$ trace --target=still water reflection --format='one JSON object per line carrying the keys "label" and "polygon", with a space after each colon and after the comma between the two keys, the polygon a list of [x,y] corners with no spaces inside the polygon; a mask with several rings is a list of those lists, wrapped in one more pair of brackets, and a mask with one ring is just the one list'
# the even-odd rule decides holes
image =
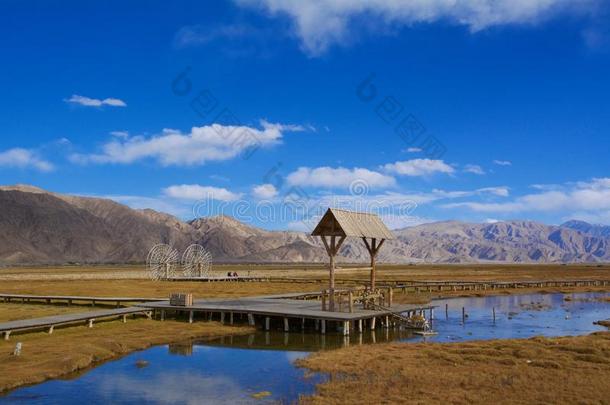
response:
{"label": "still water reflection", "polygon": [[[55,380],[16,390],[0,398],[0,403],[21,403],[45,404],[52,403],[73,404],[86,402],[96,404],[148,403],[153,404],[226,404],[294,402],[300,395],[312,393],[316,384],[324,380],[324,375],[310,375],[293,365],[294,360],[316,350],[330,349],[348,345],[371,344],[388,341],[414,342],[425,339],[408,331],[393,329],[379,329],[347,337],[337,334],[320,335],[312,331],[303,333],[259,332],[245,336],[226,337],[206,342],[192,342],[156,347],[109,362],[69,380]],[[610,294],[585,293],[568,295],[556,294],[542,294],[447,299],[435,301],[436,309],[433,327],[439,334],[426,340],[442,342],[482,339],[525,337],[537,335],[551,336],[584,334],[605,328],[594,325],[594,321],[610,318],[610,305],[602,300]],[[468,316],[463,323],[462,306]],[[496,318],[494,323],[492,308],[496,309]]]}

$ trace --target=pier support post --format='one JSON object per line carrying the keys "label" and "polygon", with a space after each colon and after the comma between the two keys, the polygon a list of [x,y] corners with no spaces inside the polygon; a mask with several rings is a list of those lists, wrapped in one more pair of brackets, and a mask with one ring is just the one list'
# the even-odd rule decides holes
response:
{"label": "pier support post", "polygon": [[358,332],[361,333],[363,332],[363,321],[364,320],[360,319],[358,321]]}
{"label": "pier support post", "polygon": [[344,321],[343,324],[343,335],[345,336],[349,335],[350,331],[350,322],[348,321]]}
{"label": "pier support post", "polygon": [[354,309],[353,300],[353,292],[351,291],[350,290],[348,294],[349,302],[349,312],[352,313],[353,313]]}
{"label": "pier support post", "polygon": [[462,307],[462,322],[465,323],[465,309],[466,308]]}
{"label": "pier support post", "polygon": [[387,330],[390,327],[389,322],[389,316],[386,315],[385,318],[384,326]]}
{"label": "pier support post", "polygon": [[125,314],[123,315],[122,316],[122,322],[125,323],[127,322],[127,315]]}
{"label": "pier support post", "polygon": [[165,320],[165,310],[161,310],[160,313],[160,320],[163,321]]}
{"label": "pier support post", "polygon": [[289,330],[289,322],[288,318],[284,318],[283,320],[284,324],[284,332],[288,332]]}
{"label": "pier support post", "polygon": [[250,313],[248,315],[248,322],[250,326],[255,326],[255,322],[254,315]]}
{"label": "pier support post", "polygon": [[496,319],[496,316],[495,307],[492,307],[493,322],[495,323]]}
{"label": "pier support post", "polygon": [[11,338],[10,337],[11,331],[5,331],[4,334],[4,340],[7,341]]}
{"label": "pier support post", "polygon": [[376,318],[374,317],[372,317],[370,321],[370,329],[373,330],[375,329]]}
{"label": "pier support post", "polygon": [[305,320],[306,322],[305,318],[301,318],[301,330],[304,331],[305,329]]}
{"label": "pier support post", "polygon": [[94,319],[89,319],[88,322],[88,328],[92,328],[93,326]]}
{"label": "pier support post", "polygon": [[225,312],[221,312],[220,315],[220,320],[221,324],[224,324],[225,320]]}
{"label": "pier support post", "polygon": [[268,331],[270,330],[270,317],[266,317],[265,320],[265,330]]}
{"label": "pier support post", "polygon": [[230,312],[229,317],[230,321],[230,325],[233,325],[234,323],[233,316],[233,312]]}
{"label": "pier support post", "polygon": [[189,323],[193,324],[191,323],[193,323],[193,319],[194,311],[190,310],[192,311],[189,311]]}
{"label": "pier support post", "polygon": [[326,333],[326,320],[322,319],[324,320],[319,321],[321,322],[321,333],[324,334]]}
{"label": "pier support post", "polygon": [[445,307],[446,319],[448,319],[448,304],[446,304]]}
{"label": "pier support post", "polygon": [[54,326],[52,325],[49,327],[48,334],[52,334],[54,329]]}

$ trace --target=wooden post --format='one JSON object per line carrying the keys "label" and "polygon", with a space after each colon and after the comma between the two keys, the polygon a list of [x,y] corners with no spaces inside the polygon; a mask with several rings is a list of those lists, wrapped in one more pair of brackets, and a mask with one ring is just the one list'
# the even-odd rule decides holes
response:
{"label": "wooden post", "polygon": [[10,337],[11,331],[5,331],[4,334],[4,340],[7,341],[11,338]]}
{"label": "wooden post", "polygon": [[93,326],[94,319],[89,319],[88,322],[88,328],[92,328]]}
{"label": "wooden post", "polygon": [[363,321],[364,320],[360,319],[358,321],[358,332],[361,333],[363,332]]}
{"label": "wooden post", "polygon": [[189,323],[193,323],[193,319],[194,311],[190,310],[192,311],[189,311]]}
{"label": "wooden post", "polygon": [[49,327],[48,334],[52,334],[54,329],[54,326],[52,325]]}
{"label": "wooden post", "polygon": [[165,319],[165,310],[161,310],[160,318],[162,318],[159,320],[164,321]]}
{"label": "wooden post", "polygon": [[326,333],[326,320],[322,319],[321,322],[321,333],[324,334]]}
{"label": "wooden post", "polygon": [[348,321],[344,321],[343,324],[343,332],[344,336],[345,336],[349,335],[350,331],[350,322]]}
{"label": "wooden post", "polygon": [[448,319],[448,304],[445,305],[446,319]]}
{"label": "wooden post", "polygon": [[331,245],[330,266],[330,273],[329,288],[330,292],[329,305],[329,311],[333,312],[335,309],[334,295],[335,285],[335,238],[333,235],[331,238]]}
{"label": "wooden post", "polygon": [[352,313],[353,313],[354,309],[353,300],[353,292],[350,290],[348,295],[349,299],[349,312]]}
{"label": "wooden post", "polygon": [[326,290],[323,290],[322,293],[322,311],[326,311]]}
{"label": "wooden post", "polygon": [[221,312],[220,315],[220,321],[223,325],[225,321],[225,312]]}
{"label": "wooden post", "polygon": [[234,317],[233,312],[230,312],[229,318],[230,320],[230,325],[233,325],[234,323]]}
{"label": "wooden post", "polygon": [[337,242],[335,235],[330,235],[330,242],[327,241],[325,236],[321,236],[322,241],[329,256],[329,270],[330,274],[329,281],[329,300],[328,311],[334,311],[335,309],[334,295],[335,285],[335,257],[340,247],[345,239],[345,236],[340,236],[340,238]]}
{"label": "wooden post", "polygon": [[285,317],[284,320],[284,332],[288,332],[289,330],[289,322],[288,318]]}
{"label": "wooden post", "polygon": [[465,323],[465,309],[466,308],[462,307],[462,322]]}
{"label": "wooden post", "polygon": [[388,302],[388,307],[391,307],[393,302],[393,289],[390,287],[389,286],[388,297],[389,297]]}
{"label": "wooden post", "polygon": [[370,325],[370,329],[373,330],[375,329],[376,318],[374,316],[372,319],[371,317]]}
{"label": "wooden post", "polygon": [[255,326],[255,322],[254,315],[250,313],[248,313],[248,322],[250,326]]}
{"label": "wooden post", "polygon": [[125,323],[127,322],[127,315],[125,314],[123,315],[122,316],[122,322]]}
{"label": "wooden post", "polygon": [[305,318],[301,318],[301,328],[303,332],[305,329]]}
{"label": "wooden post", "polygon": [[492,307],[493,321],[495,324],[496,318],[495,307]]}

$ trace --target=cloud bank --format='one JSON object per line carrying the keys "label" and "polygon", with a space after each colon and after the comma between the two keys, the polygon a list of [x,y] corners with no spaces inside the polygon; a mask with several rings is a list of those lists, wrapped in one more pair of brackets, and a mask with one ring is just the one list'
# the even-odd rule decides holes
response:
{"label": "cloud bank", "polygon": [[248,156],[259,148],[279,143],[286,132],[302,131],[303,127],[261,121],[261,128],[214,124],[201,127],[193,127],[189,133],[184,133],[174,129],[164,129],[160,135],[149,137],[138,136],[134,137],[115,138],[104,144],[100,153],[88,154],[74,154],[69,158],[74,162],[84,164],[89,163],[104,164],[108,163],[121,164],[128,164],[146,159],[153,159],[157,161],[163,166],[187,166],[202,165],[211,161],[221,161],[234,158],[242,154]]}
{"label": "cloud bank", "polygon": [[68,99],[63,100],[68,103],[82,105],[80,106],[95,107],[109,106],[116,107],[126,107],[127,105],[123,100],[116,98],[111,98],[101,99],[91,98],[74,94]]}
{"label": "cloud bank", "polygon": [[27,168],[32,168],[44,172],[52,171],[54,167],[51,163],[39,157],[37,153],[31,150],[22,148],[13,148],[0,153],[0,167]]}
{"label": "cloud bank", "polygon": [[292,21],[294,33],[300,38],[303,50],[311,56],[316,56],[325,52],[331,45],[348,43],[356,33],[353,27],[358,19],[366,19],[368,26],[376,24],[384,29],[395,27],[409,26],[418,23],[431,23],[441,21],[468,27],[470,31],[474,32],[495,26],[511,24],[535,24],[562,14],[582,14],[592,11],[601,0],[370,0],[317,0],[313,1],[291,0],[234,0],[240,5],[258,9],[272,16],[286,16]]}

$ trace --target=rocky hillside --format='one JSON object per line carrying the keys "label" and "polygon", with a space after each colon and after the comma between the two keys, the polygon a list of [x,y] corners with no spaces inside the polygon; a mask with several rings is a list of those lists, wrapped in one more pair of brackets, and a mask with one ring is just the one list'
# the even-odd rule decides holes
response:
{"label": "rocky hillside", "polygon": [[[183,251],[190,243],[200,243],[211,252],[216,262],[319,262],[328,260],[319,240],[300,232],[268,231],[247,225],[226,216],[199,219],[186,223],[170,215],[150,210],[136,210],[106,199],[62,195],[27,186],[0,187],[0,264],[53,263],[106,263],[143,262],[151,245],[159,243],[168,243]],[[551,226],[529,221],[516,221],[482,224],[448,221],[427,224],[395,231],[397,239],[386,242],[380,254],[380,261],[397,263],[418,262],[451,262],[455,263],[476,262],[601,262],[610,260],[609,236],[608,227],[591,225],[580,221],[571,221],[560,226]],[[347,240],[341,250],[342,261],[358,262],[367,260],[368,254],[360,240]]]}

